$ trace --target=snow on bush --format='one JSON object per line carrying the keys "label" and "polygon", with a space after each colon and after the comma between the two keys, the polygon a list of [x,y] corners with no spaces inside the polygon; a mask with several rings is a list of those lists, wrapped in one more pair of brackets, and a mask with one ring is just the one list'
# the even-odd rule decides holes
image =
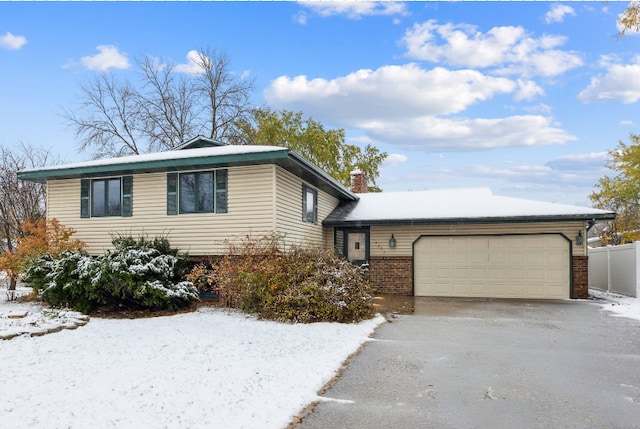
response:
{"label": "snow on bush", "polygon": [[313,249],[294,246],[284,249],[273,236],[256,239],[247,237],[241,244],[230,246],[227,255],[216,261],[196,266],[187,277],[199,287],[211,289],[217,293],[224,304],[272,320],[308,323],[313,322],[358,322],[372,317],[372,297],[366,267],[357,267],[338,257],[330,251],[322,249]]}
{"label": "snow on bush", "polygon": [[99,306],[108,306],[119,309],[128,308],[175,309],[185,306],[198,299],[198,292],[191,282],[181,280],[181,275],[187,263],[187,257],[179,254],[177,250],[171,248],[167,239],[162,237],[150,240],[145,237],[135,239],[131,237],[117,237],[112,241],[116,249],[94,259],[83,253],[63,252],[57,259],[45,253],[31,261],[27,269],[24,280],[43,296],[44,300],[54,307],[66,305],[87,313]]}

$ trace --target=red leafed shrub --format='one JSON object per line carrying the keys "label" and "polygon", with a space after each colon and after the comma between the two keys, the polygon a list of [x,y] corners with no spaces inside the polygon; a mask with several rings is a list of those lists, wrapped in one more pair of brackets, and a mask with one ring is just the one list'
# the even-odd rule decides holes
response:
{"label": "red leafed shrub", "polygon": [[360,321],[372,317],[372,296],[365,267],[356,267],[328,250],[295,246],[284,247],[276,237],[251,238],[247,237],[238,244],[229,244],[227,253],[222,257],[209,263],[196,266],[187,277],[195,286],[217,293],[222,304],[232,308],[237,308],[265,319],[305,323],[326,321],[347,323]]}

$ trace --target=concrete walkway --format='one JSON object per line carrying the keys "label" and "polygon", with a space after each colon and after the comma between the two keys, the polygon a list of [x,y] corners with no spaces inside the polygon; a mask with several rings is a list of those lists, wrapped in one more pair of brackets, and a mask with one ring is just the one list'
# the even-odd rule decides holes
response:
{"label": "concrete walkway", "polygon": [[374,339],[354,358],[336,384],[324,394],[327,400],[320,403],[301,423],[300,428],[368,428],[581,428],[640,428],[640,321],[610,316],[595,303],[587,301],[549,301],[469,300],[416,298],[404,308],[413,315],[400,315],[379,329]]}

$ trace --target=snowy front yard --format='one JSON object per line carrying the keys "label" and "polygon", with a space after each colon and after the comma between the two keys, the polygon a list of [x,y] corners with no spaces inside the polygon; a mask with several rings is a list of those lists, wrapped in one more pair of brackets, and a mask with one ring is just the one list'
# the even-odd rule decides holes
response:
{"label": "snowy front yard", "polygon": [[[362,345],[378,325],[384,322],[383,316],[355,325],[327,323],[295,325],[262,321],[240,314],[204,307],[195,312],[162,317],[132,320],[91,318],[88,324],[74,330],[65,330],[40,337],[22,336],[0,342],[0,361],[2,365],[0,380],[0,426],[10,428],[79,428],[94,427],[141,428],[283,428],[307,405],[319,399],[316,392],[333,377],[345,359]],[[38,311],[38,305],[6,302],[5,290],[0,290],[0,318],[12,311]]]}

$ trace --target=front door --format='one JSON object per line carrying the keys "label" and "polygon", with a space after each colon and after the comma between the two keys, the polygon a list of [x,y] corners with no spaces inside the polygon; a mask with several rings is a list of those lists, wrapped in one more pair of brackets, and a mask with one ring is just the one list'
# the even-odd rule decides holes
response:
{"label": "front door", "polygon": [[349,232],[347,235],[347,259],[353,262],[358,263],[362,263],[367,261],[367,234],[364,232]]}
{"label": "front door", "polygon": [[361,265],[368,262],[369,256],[369,233],[368,229],[351,229],[347,230],[336,230],[335,243],[337,252],[354,264]]}

